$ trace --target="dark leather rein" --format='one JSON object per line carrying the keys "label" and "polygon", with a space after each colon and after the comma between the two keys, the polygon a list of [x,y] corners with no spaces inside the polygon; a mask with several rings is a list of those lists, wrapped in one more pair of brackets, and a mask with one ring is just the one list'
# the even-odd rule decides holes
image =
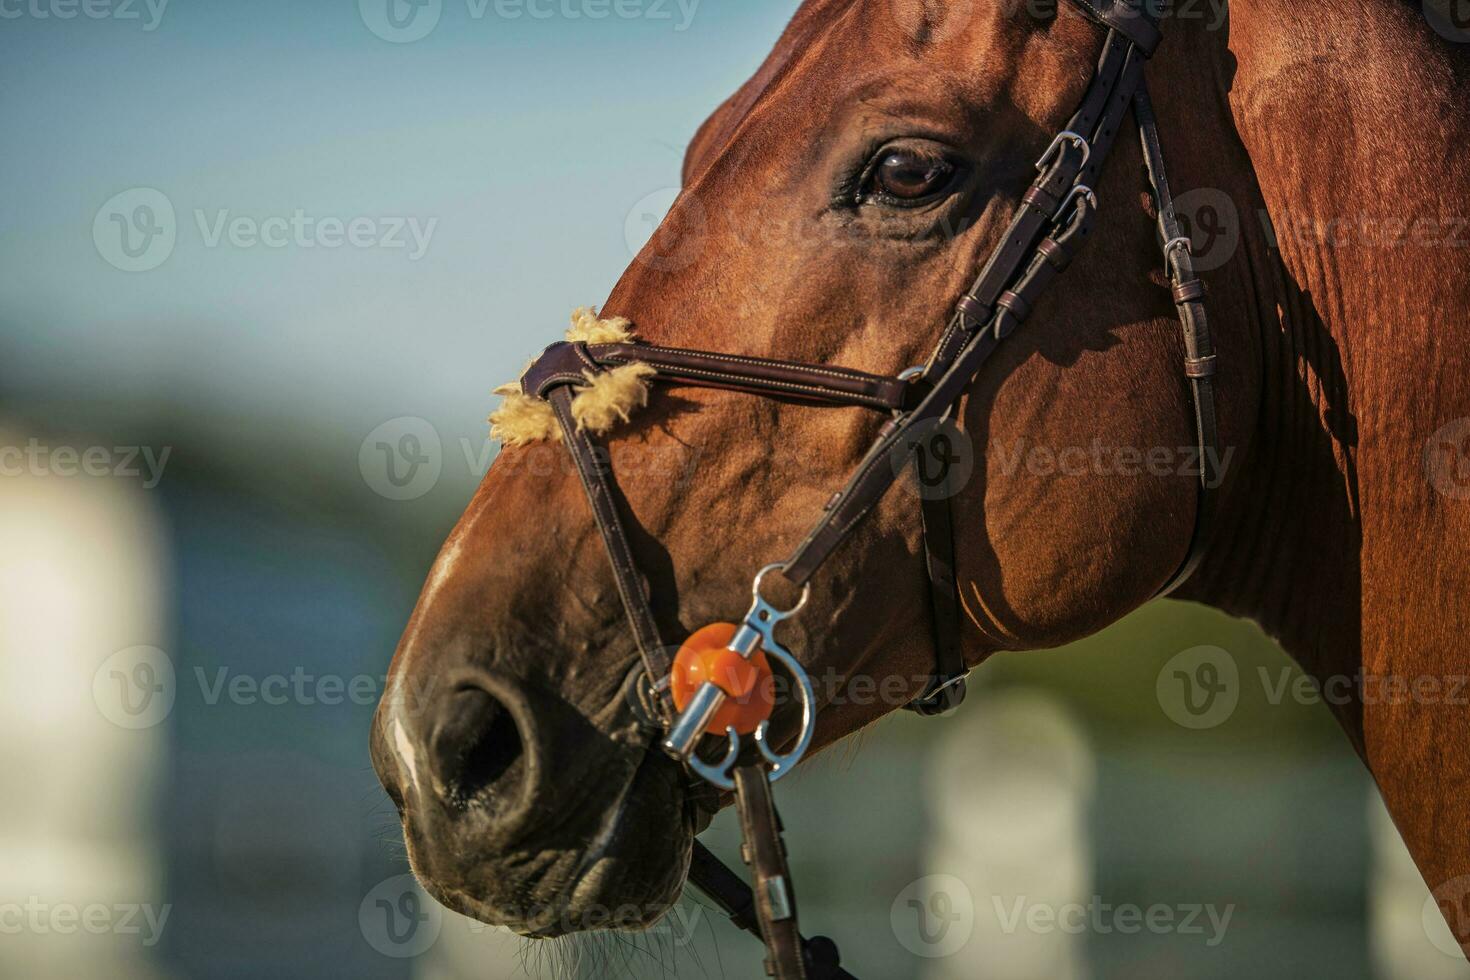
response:
{"label": "dark leather rein", "polygon": [[[735,791],[744,836],[743,857],[754,871],[754,890],[696,840],[688,877],[740,926],[765,940],[768,976],[819,980],[848,977],[831,940],[801,938],[770,783],[789,772],[806,750],[814,728],[815,704],[805,670],[773,635],[774,626],[800,609],[779,610],[760,596],[761,577],[775,570],[805,594],[814,575],[881,499],[902,470],[890,461],[911,455],[918,435],[952,414],[991,353],[1016,329],[1087,239],[1098,206],[1093,186],[1131,106],[1137,123],[1180,323],[1200,461],[1196,520],[1186,556],[1159,594],[1171,592],[1196,569],[1208,541],[1218,478],[1213,384],[1216,362],[1203,303],[1204,287],[1192,270],[1189,242],[1176,220],[1142,68],[1161,38],[1157,25],[1143,13],[1114,0],[1073,0],[1109,30],[1092,81],[1072,119],[1050,144],[1000,243],[963,296],[926,365],[898,376],[875,375],[852,369],[636,343],[557,343],[548,348],[522,377],[522,392],[550,401],[592,508],[641,657],[642,669],[630,677],[631,704],[662,738],[663,749],[716,788]],[[731,693],[710,680],[678,711],[669,679],[674,659],[663,643],[615,501],[612,474],[593,438],[574,421],[570,402],[588,375],[635,362],[651,366],[655,382],[735,390],[835,407],[863,407],[890,415],[853,475],[828,503],[809,533],[787,560],[761,570],[755,581],[753,605],[726,648],[749,662],[758,650],[775,659],[793,676],[801,699],[802,727],[794,747],[783,756],[772,750],[767,721],[754,730],[756,751],[749,751],[731,726],[724,760],[710,764],[694,751]],[[926,689],[908,708],[924,714],[938,714],[960,704],[965,691],[950,493],[920,495],[936,648],[936,668]]]}

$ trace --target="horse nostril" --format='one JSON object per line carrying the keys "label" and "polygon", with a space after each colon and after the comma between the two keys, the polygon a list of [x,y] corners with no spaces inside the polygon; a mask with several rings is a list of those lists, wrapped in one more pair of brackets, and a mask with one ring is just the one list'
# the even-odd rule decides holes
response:
{"label": "horse nostril", "polygon": [[452,692],[444,702],[429,745],[431,763],[438,786],[447,803],[462,808],[478,800],[484,792],[499,783],[523,756],[523,743],[512,714],[488,692],[478,687],[465,687]]}

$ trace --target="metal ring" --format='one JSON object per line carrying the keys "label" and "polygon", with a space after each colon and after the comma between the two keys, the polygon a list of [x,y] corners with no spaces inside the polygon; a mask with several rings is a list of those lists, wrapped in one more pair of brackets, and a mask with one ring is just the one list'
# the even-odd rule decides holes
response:
{"label": "metal ring", "polygon": [[[897,380],[904,382],[923,376],[928,368],[924,365],[918,365],[904,370],[897,375]],[[906,413],[904,404],[900,404],[892,409],[892,418],[899,419],[903,418]]]}
{"label": "metal ring", "polygon": [[1090,144],[1086,138],[1070,130],[1063,130],[1056,135],[1036,165],[1037,171],[1044,171],[1046,166],[1057,151],[1063,140],[1071,140],[1082,149],[1083,157],[1080,166],[1085,167],[1090,157]]}
{"label": "metal ring", "polygon": [[1192,244],[1189,236],[1179,236],[1169,240],[1163,247],[1163,255],[1166,261],[1169,260],[1174,249],[1179,248],[1183,248],[1187,254],[1192,255]]}
{"label": "metal ring", "polygon": [[794,769],[804,756],[814,736],[816,711],[815,696],[811,681],[805,669],[793,655],[779,644],[773,642],[764,648],[769,657],[773,657],[786,668],[796,682],[801,704],[801,727],[796,745],[785,755],[778,754],[770,747],[770,718],[761,721],[755,730],[754,737],[759,753],[772,765],[768,780],[773,783]]}
{"label": "metal ring", "polygon": [[777,618],[787,618],[794,615],[804,607],[810,597],[810,582],[806,583],[802,588],[802,593],[795,606],[786,611],[778,610],[763,599],[760,590],[763,579],[768,573],[774,570],[781,570],[782,563],[772,563],[761,568],[755,576],[752,587],[752,594],[755,599],[766,604]]}

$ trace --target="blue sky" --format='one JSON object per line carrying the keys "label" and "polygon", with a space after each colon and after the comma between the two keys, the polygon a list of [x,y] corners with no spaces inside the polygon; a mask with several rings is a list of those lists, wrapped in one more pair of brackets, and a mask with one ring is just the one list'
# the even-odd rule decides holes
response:
{"label": "blue sky", "polygon": [[[688,137],[706,114],[756,67],[796,5],[794,0],[416,0],[393,0],[399,23],[434,25],[424,37],[403,44],[383,40],[385,0],[211,2],[200,0],[85,0],[27,0],[0,0],[0,126],[8,134],[0,174],[0,348],[6,391],[68,403],[128,408],[152,401],[354,431],[375,420],[413,413],[467,432],[483,425],[491,389],[559,331],[571,306],[601,301],[648,229],[637,220],[648,196],[667,204]],[[173,211],[173,246],[147,271],[123,271],[105,256],[135,213],[138,188],[161,194]],[[326,247],[358,220],[358,243]]]}

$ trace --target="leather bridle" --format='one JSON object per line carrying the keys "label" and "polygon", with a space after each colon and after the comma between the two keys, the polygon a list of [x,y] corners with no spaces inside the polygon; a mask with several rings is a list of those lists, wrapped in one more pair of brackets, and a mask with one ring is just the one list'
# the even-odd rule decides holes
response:
{"label": "leather bridle", "polygon": [[[549,401],[589,500],[640,655],[641,669],[630,676],[630,704],[662,738],[662,747],[700,778],[735,793],[745,839],[743,853],[756,878],[753,891],[696,840],[689,877],[742,927],[765,940],[767,973],[775,977],[846,978],[831,940],[801,938],[769,783],[790,771],[805,751],[814,730],[815,700],[803,667],[773,636],[775,625],[800,610],[813,576],[868,515],[898,477],[921,435],[952,414],[990,355],[1016,330],[1087,239],[1098,207],[1093,187],[1131,106],[1136,120],[1182,332],[1200,465],[1195,524],[1184,559],[1157,595],[1168,594],[1194,572],[1208,544],[1219,478],[1213,379],[1217,365],[1203,303],[1204,287],[1193,271],[1189,244],[1176,219],[1142,68],[1161,38],[1158,26],[1147,14],[1120,0],[1074,0],[1084,13],[1109,29],[1091,83],[1066,127],[1049,145],[1000,242],[962,297],[925,366],[897,376],[876,375],[853,369],[629,342],[605,343],[561,342],[548,347],[521,378],[522,393]],[[794,554],[756,575],[753,605],[727,647],[748,660],[758,648],[778,661],[795,680],[804,715],[795,746],[782,756],[770,746],[768,721],[755,730],[755,751],[746,751],[732,726],[724,761],[711,765],[694,752],[729,692],[709,681],[678,711],[669,688],[673,656],[663,642],[616,503],[612,473],[596,441],[573,419],[571,400],[588,378],[631,362],[649,366],[655,383],[727,389],[827,406],[867,408],[890,415],[854,473],[829,502]],[[966,669],[960,642],[960,603],[955,572],[951,492],[921,494],[922,525],[936,648],[935,670],[925,691],[908,707],[923,714],[940,714],[963,700]],[[803,593],[795,609],[779,610],[760,595],[761,580],[776,571]]]}

